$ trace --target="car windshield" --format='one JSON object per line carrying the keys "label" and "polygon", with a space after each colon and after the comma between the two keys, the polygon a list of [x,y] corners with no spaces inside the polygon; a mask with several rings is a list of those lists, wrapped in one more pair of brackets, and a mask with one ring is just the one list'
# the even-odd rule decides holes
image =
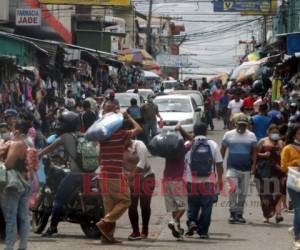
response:
{"label": "car windshield", "polygon": [[133,98],[136,98],[138,102],[138,105],[140,105],[140,102],[138,98],[137,99],[135,95],[132,95],[120,94],[118,95],[117,93],[115,98],[119,101],[120,108],[121,107],[128,107],[132,104],[130,104],[130,100]]}
{"label": "car windshield", "polygon": [[168,99],[155,99],[155,102],[160,112],[192,112],[192,108],[190,103],[188,99],[172,98]]}
{"label": "car windshield", "polygon": [[176,87],[178,83],[176,82],[164,82],[163,85],[165,89],[171,89],[175,87],[175,85]]}
{"label": "car windshield", "polygon": [[147,100],[148,96],[152,94],[154,94],[150,91],[139,91],[139,94],[144,98],[142,99]]}

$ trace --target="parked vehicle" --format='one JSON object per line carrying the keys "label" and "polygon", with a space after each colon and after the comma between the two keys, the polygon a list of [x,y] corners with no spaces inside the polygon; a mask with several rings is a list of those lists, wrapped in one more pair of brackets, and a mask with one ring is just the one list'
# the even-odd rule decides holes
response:
{"label": "parked vehicle", "polygon": [[115,99],[119,101],[120,109],[122,111],[126,111],[131,104],[130,105],[130,100],[133,98],[137,99],[137,105],[140,106],[142,102],[143,104],[143,99],[139,94],[133,93],[116,93],[115,95]]}
{"label": "parked vehicle", "polygon": [[176,80],[167,80],[162,82],[162,86],[164,87],[164,92],[168,94],[169,93],[175,90],[175,89],[179,84],[180,83]]}
{"label": "parked vehicle", "polygon": [[[104,210],[99,188],[93,188],[89,194],[84,194],[79,186],[74,192],[69,201],[64,208],[64,214],[62,221],[80,224],[82,230],[88,238],[99,238],[101,235],[95,224],[104,214]],[[47,157],[43,159],[45,167],[46,183],[40,190],[36,204],[32,210],[32,229],[34,233],[41,234],[44,230],[48,222],[52,210],[54,198],[61,180],[68,174],[69,170],[61,166],[54,165],[50,158]],[[95,179],[95,183],[99,182]]]}
{"label": "parked vehicle", "polygon": [[198,91],[194,90],[176,90],[169,93],[172,94],[176,94],[187,95],[193,98],[193,100],[195,100],[197,107],[201,109],[201,120],[204,121],[205,121],[205,111],[204,98],[202,94]]}
{"label": "parked vehicle", "polygon": [[201,108],[197,107],[195,100],[191,97],[187,95],[166,95],[164,96],[159,96],[154,99],[155,104],[157,105],[161,116],[162,116],[164,124],[163,128],[157,130],[160,132],[163,130],[169,130],[174,131],[176,125],[180,122],[183,128],[189,133],[193,133],[193,128],[195,124],[201,120]]}
{"label": "parked vehicle", "polygon": [[[154,93],[152,89],[138,89],[138,94],[142,97],[144,102],[146,101],[149,95],[154,95]],[[127,90],[127,93],[134,93],[135,90],[134,89],[131,89]]]}

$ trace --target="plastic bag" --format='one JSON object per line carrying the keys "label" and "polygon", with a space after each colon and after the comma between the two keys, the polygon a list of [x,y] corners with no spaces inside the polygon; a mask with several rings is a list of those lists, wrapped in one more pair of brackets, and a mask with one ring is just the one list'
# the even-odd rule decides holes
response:
{"label": "plastic bag", "polygon": [[103,141],[107,139],[115,132],[121,128],[123,124],[124,118],[122,114],[110,113],[108,113],[101,118],[92,125],[85,134],[85,136],[86,140],[91,141]]}
{"label": "plastic bag", "polygon": [[184,142],[183,138],[179,133],[175,132],[167,131],[169,132],[164,132],[155,136],[151,141],[149,145],[149,150],[152,155],[157,156],[158,156],[169,159],[177,159],[184,156]]}

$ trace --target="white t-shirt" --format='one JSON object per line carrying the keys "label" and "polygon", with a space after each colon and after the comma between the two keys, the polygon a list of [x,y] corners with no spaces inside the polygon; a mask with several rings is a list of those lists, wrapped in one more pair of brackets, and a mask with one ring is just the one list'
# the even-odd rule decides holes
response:
{"label": "white t-shirt", "polygon": [[[212,171],[212,173],[210,176],[206,177],[196,177],[192,176],[191,170],[189,166],[190,162],[190,158],[191,150],[186,154],[185,158],[186,164],[185,177],[186,175],[186,182],[191,183],[216,183],[216,178],[215,171]],[[208,139],[208,143],[211,149],[212,154],[214,162],[214,164],[217,163],[222,163],[223,161],[223,159],[217,143],[215,141]],[[196,138],[195,136],[195,140],[199,139],[203,139],[207,137],[201,136],[197,136]],[[214,169],[214,166],[211,167]]]}
{"label": "white t-shirt", "polygon": [[76,106],[76,102],[74,98],[71,98],[65,97],[65,106],[69,108],[72,108]]}
{"label": "white t-shirt", "polygon": [[231,111],[231,114],[240,113],[241,111],[242,105],[243,107],[244,102],[241,98],[239,102],[236,102],[236,100],[231,100],[228,105],[228,109],[232,110]]}
{"label": "white t-shirt", "polygon": [[131,151],[137,150],[136,151],[136,152],[139,157],[139,161],[137,165],[137,168],[141,169],[143,172],[143,176],[146,177],[153,173],[151,167],[151,166],[148,161],[148,159],[149,153],[147,148],[143,142],[139,140],[134,140],[132,144],[132,147],[128,149]]}
{"label": "white t-shirt", "polygon": [[254,111],[258,113],[259,111],[259,107],[263,102],[262,98],[259,98],[259,99],[255,101],[253,105]]}

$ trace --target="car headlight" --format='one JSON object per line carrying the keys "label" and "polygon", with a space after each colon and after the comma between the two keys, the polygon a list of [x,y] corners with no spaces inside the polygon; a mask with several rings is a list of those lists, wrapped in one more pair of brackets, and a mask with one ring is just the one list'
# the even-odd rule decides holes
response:
{"label": "car headlight", "polygon": [[183,126],[184,125],[193,124],[194,123],[193,119],[187,119],[180,122]]}

